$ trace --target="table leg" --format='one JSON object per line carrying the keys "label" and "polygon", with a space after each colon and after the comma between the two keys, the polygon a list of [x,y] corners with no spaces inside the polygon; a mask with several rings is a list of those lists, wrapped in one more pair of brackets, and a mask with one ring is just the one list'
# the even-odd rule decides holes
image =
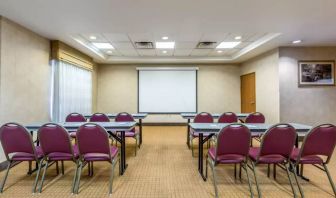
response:
{"label": "table leg", "polygon": [[190,149],[190,143],[189,145],[190,141],[190,136],[189,135],[190,129],[189,122],[190,124],[190,119],[187,119],[187,142],[186,143],[189,149]]}
{"label": "table leg", "polygon": [[142,141],[142,119],[139,119],[139,144],[141,147]]}
{"label": "table leg", "polygon": [[122,170],[121,175],[123,175],[127,167],[126,160],[125,144],[125,131],[122,131],[121,134],[121,159],[122,163],[121,164],[122,168],[121,168]]}
{"label": "table leg", "polygon": [[[300,165],[297,165],[296,169],[297,175],[303,179],[304,180],[309,181],[309,178],[305,177],[303,174],[303,165],[301,165],[301,171],[300,169]],[[298,148],[299,148],[299,137],[297,136],[296,138],[295,147]]]}

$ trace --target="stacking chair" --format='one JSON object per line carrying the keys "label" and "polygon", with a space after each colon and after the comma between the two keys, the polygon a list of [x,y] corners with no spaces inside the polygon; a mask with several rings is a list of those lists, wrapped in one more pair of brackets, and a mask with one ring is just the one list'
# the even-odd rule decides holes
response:
{"label": "stacking chair", "polygon": [[79,153],[79,165],[77,171],[77,179],[74,190],[75,193],[78,194],[82,169],[87,163],[95,161],[105,161],[111,164],[110,178],[109,185],[109,194],[112,195],[112,188],[114,171],[115,165],[119,157],[118,154],[118,148],[109,144],[109,136],[106,130],[102,127],[94,123],[87,123],[78,128],[77,137]]}
{"label": "stacking chair", "polygon": [[296,148],[292,151],[291,159],[294,169],[294,173],[296,182],[299,188],[300,193],[303,198],[304,196],[303,191],[298,181],[297,177],[297,173],[295,172],[295,168],[301,164],[301,165],[305,164],[309,164],[313,165],[326,173],[335,196],[336,196],[336,189],[331,176],[327,167],[327,165],[330,161],[332,155],[336,144],[336,126],[329,124],[323,124],[311,129],[309,133],[305,137],[303,141],[302,145],[300,149]]}
{"label": "stacking chair", "polygon": [[[204,112],[200,112],[202,113],[197,114],[194,119],[194,123],[213,123],[213,118],[211,114]],[[198,137],[199,136],[196,132],[195,134],[191,128],[189,133],[190,139],[190,143],[189,143],[191,147],[192,152],[192,156],[194,157],[193,140],[194,139]],[[204,134],[204,137],[206,137],[210,134]]]}
{"label": "stacking chair", "polygon": [[[65,121],[68,122],[86,122],[86,118],[81,114],[77,113],[71,113],[66,117]],[[76,138],[76,132],[70,132],[70,137],[72,138]]]}
{"label": "stacking chair", "polygon": [[[31,164],[35,160],[39,165],[37,166],[41,168],[43,154],[40,146],[34,146],[34,144],[31,136],[27,129],[21,125],[16,123],[5,123],[0,129],[0,140],[8,163],[5,175],[1,184],[0,188],[0,192],[3,193],[4,186],[8,176],[9,170],[16,165],[22,162],[27,161]],[[38,169],[32,190],[33,194],[35,192],[40,172],[40,168]]]}
{"label": "stacking chair", "polygon": [[238,122],[238,118],[235,113],[231,112],[226,112],[222,114],[218,119],[218,123],[236,123]]}
{"label": "stacking chair", "polygon": [[[50,162],[56,162],[57,174],[59,173],[58,162],[61,161],[62,170],[62,174],[64,174],[64,161],[71,161],[76,163],[76,170],[77,168],[78,150],[77,145],[72,146],[69,134],[66,129],[61,126],[53,123],[49,123],[42,126],[41,127],[38,132],[38,136],[42,149],[44,156],[43,160],[41,160],[46,162],[45,163],[43,172],[42,177],[39,188],[39,192],[41,193],[43,186],[44,181],[46,172]],[[75,173],[71,191],[73,194],[75,181],[77,174],[77,170]],[[42,165],[38,167],[42,170]]]}
{"label": "stacking chair", "polygon": [[256,174],[255,167],[260,164],[270,164],[279,165],[284,165],[280,167],[285,169],[293,192],[294,196],[296,196],[292,181],[289,173],[290,157],[291,153],[293,150],[296,138],[296,133],[295,128],[288,124],[278,124],[269,128],[262,137],[261,143],[261,147],[252,147],[249,152],[249,156],[252,166],[249,166],[253,171],[258,192],[259,197],[261,197],[261,192],[258,183],[257,175]]}
{"label": "stacking chair", "polygon": [[208,173],[208,163],[210,166],[212,171],[214,184],[215,192],[216,197],[218,197],[217,183],[216,178],[215,167],[220,164],[240,164],[246,172],[249,186],[250,193],[253,198],[253,194],[247,168],[247,162],[251,137],[249,129],[245,125],[234,123],[236,124],[231,124],[225,127],[219,132],[216,147],[213,147],[208,150],[206,168],[206,177]]}
{"label": "stacking chair", "polygon": [[[245,122],[246,123],[265,123],[265,118],[263,114],[259,112],[255,112],[250,114],[246,117]],[[260,141],[260,135],[256,135],[252,134],[251,136],[252,138],[257,140]],[[253,141],[251,141],[251,146],[253,146]]]}
{"label": "stacking chair", "polygon": [[102,113],[95,113],[90,117],[89,121],[92,122],[110,122],[110,120],[108,116],[106,114]]}
{"label": "stacking chair", "polygon": [[[139,131],[135,128],[134,128],[130,131],[125,132],[125,137],[127,137],[134,138],[136,142],[135,149],[135,157],[137,153],[137,147],[141,145],[138,144],[139,140]],[[119,113],[115,118],[115,121],[118,122],[130,122],[134,121],[134,119],[132,115],[128,113],[124,112],[121,112],[123,113]]]}

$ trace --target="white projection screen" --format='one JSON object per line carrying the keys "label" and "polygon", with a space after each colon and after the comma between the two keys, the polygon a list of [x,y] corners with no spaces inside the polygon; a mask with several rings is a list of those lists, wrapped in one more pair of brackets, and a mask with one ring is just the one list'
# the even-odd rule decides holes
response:
{"label": "white projection screen", "polygon": [[138,112],[155,113],[187,113],[193,113],[197,112],[197,68],[194,67],[190,68],[138,68]]}

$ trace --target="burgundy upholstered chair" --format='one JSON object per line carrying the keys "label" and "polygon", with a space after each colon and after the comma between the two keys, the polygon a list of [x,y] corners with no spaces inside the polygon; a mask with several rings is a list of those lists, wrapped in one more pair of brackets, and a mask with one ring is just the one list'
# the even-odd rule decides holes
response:
{"label": "burgundy upholstered chair", "polygon": [[231,112],[226,112],[222,114],[218,119],[218,123],[236,123],[238,122],[238,118],[235,113]]}
{"label": "burgundy upholstered chair", "polygon": [[[196,123],[213,123],[213,118],[211,114],[206,112],[202,112],[198,114],[195,117],[193,122]],[[199,136],[198,133],[194,133],[194,132],[191,128],[189,133],[190,137],[190,143],[189,143],[191,147],[192,152],[192,156],[194,156],[193,141],[193,139],[197,138]],[[207,137],[209,134],[204,133],[203,137]]]}
{"label": "burgundy upholstered chair", "polygon": [[[123,113],[119,113],[115,118],[115,121],[118,122],[133,122],[134,120],[133,116],[130,114],[125,112],[121,112]],[[134,138],[136,140],[135,151],[135,157],[137,153],[137,147],[139,146],[138,141],[139,143],[139,131],[135,128],[134,128],[130,131],[125,132],[125,137]],[[119,133],[118,134],[119,136]]]}
{"label": "burgundy upholstered chair", "polygon": [[[336,196],[336,189],[331,176],[327,167],[334,150],[336,143],[336,126],[329,124],[323,124],[311,129],[309,133],[305,137],[302,144],[301,149],[295,147],[292,153],[291,159],[294,169],[300,164],[309,164],[313,165],[326,173],[335,196]],[[297,179],[297,175],[294,170],[295,179],[300,191],[301,196],[304,197],[303,191]]]}
{"label": "burgundy upholstered chair", "polygon": [[[246,117],[245,122],[246,123],[265,123],[265,118],[263,114],[259,112],[255,112],[250,114]],[[252,134],[251,136],[252,138],[258,140],[256,141],[260,141],[260,135],[256,134]],[[251,141],[251,146],[253,146],[253,141]]]}
{"label": "burgundy upholstered chair", "polygon": [[283,123],[272,126],[268,129],[262,137],[261,143],[261,147],[251,147],[249,153],[249,157],[251,161],[252,167],[250,167],[253,171],[258,192],[259,197],[261,196],[261,192],[259,188],[257,177],[256,175],[255,166],[261,164],[280,164],[284,166],[292,189],[292,190],[295,197],[295,192],[289,172],[288,166],[290,163],[290,156],[293,150],[295,144],[296,136],[296,132],[295,128],[288,124],[281,124]]}
{"label": "burgundy upholstered chair", "polygon": [[[87,121],[85,117],[81,114],[77,113],[71,113],[66,117],[65,122],[85,122]],[[70,132],[70,137],[72,138],[76,138],[76,132]]]}
{"label": "burgundy upholstered chair", "polygon": [[111,164],[110,178],[109,187],[109,194],[112,195],[112,189],[114,170],[115,165],[118,160],[118,148],[109,144],[109,136],[106,130],[102,127],[94,123],[87,123],[79,127],[77,133],[77,137],[79,153],[80,157],[79,158],[79,164],[77,172],[77,179],[74,192],[78,194],[80,184],[80,180],[82,169],[87,163],[92,162],[98,162],[105,161]]}
{"label": "burgundy upholstered chair", "polygon": [[94,113],[90,118],[91,119],[88,121],[92,122],[110,122],[110,120],[108,116],[106,114],[102,113]]}
{"label": "burgundy upholstered chair", "polygon": [[[72,146],[69,134],[66,129],[61,126],[53,123],[49,123],[42,126],[38,131],[38,136],[40,143],[44,156],[43,160],[45,163],[39,190],[40,194],[41,193],[43,186],[46,171],[50,162],[56,162],[57,172],[58,174],[58,161],[61,161],[62,165],[62,174],[64,174],[64,161],[71,161],[75,163],[77,168],[78,150],[77,145]],[[74,189],[74,185],[76,177],[76,171],[75,173],[71,191],[73,194]],[[38,167],[41,168],[43,167]]]}
{"label": "burgundy upholstered chair", "polygon": [[[7,123],[2,125],[0,129],[0,139],[3,149],[5,155],[8,163],[5,175],[0,188],[0,192],[2,193],[6,181],[8,176],[9,170],[16,165],[24,161],[28,161],[30,163],[35,160],[41,168],[43,154],[40,147],[34,145],[31,135],[26,128],[19,124],[15,123]],[[39,168],[33,185],[32,192],[34,193],[36,189],[37,184],[40,172],[40,168]]]}
{"label": "burgundy upholstered chair", "polygon": [[240,164],[245,171],[247,175],[248,182],[251,195],[253,198],[253,194],[247,168],[247,162],[249,151],[251,137],[250,130],[245,126],[241,124],[235,123],[236,124],[231,124],[223,128],[218,134],[216,147],[212,147],[208,150],[206,168],[206,177],[208,170],[208,163],[212,169],[214,184],[216,198],[218,196],[217,184],[216,179],[215,166],[222,164]]}

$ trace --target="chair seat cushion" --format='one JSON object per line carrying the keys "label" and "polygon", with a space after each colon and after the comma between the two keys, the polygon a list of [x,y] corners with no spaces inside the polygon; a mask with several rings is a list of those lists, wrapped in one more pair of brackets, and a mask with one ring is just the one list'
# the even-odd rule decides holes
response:
{"label": "chair seat cushion", "polygon": [[[11,159],[15,161],[34,161],[36,160],[34,154],[22,152],[18,152],[14,154]],[[39,146],[37,146],[35,147],[37,158],[39,159],[43,157],[44,156],[42,150],[43,149]]]}
{"label": "chair seat cushion", "polygon": [[[278,154],[271,154],[269,155],[264,155],[259,157],[258,163],[261,164],[266,164],[281,163],[285,161],[287,159],[283,156]],[[256,162],[257,160],[258,154],[259,156],[260,148],[258,147],[251,147],[249,151],[249,156],[252,161]]]}
{"label": "chair seat cushion", "polygon": [[[305,156],[301,157],[298,163],[303,164],[321,164],[323,163],[323,159],[320,157],[316,155],[308,155],[310,156]],[[297,162],[298,157],[300,152],[300,149],[298,148],[294,148],[291,154],[291,161],[296,162]]]}
{"label": "chair seat cushion", "polygon": [[[50,153],[47,155],[50,160],[53,161],[66,161],[73,160],[73,157],[71,153],[57,152],[52,152],[54,153]],[[76,145],[73,146],[74,157],[76,160],[79,156],[78,146]]]}
{"label": "chair seat cushion", "polygon": [[118,148],[114,146],[110,146],[110,151],[112,159],[110,159],[109,155],[104,153],[88,153],[84,154],[84,161],[110,161],[117,156],[118,152]]}
{"label": "chair seat cushion", "polygon": [[[135,127],[134,131],[129,131],[125,132],[125,137],[135,137],[139,134],[139,130],[136,128]],[[119,136],[120,136],[120,132],[113,132],[116,134]]]}
{"label": "chair seat cushion", "polygon": [[[217,160],[216,163],[225,164],[229,164],[240,163],[244,161],[245,161],[246,158],[242,155],[236,154],[224,154],[226,155],[221,155],[217,156]],[[215,160],[215,150],[217,150],[213,147],[208,150],[208,155],[212,158],[210,159]]]}

